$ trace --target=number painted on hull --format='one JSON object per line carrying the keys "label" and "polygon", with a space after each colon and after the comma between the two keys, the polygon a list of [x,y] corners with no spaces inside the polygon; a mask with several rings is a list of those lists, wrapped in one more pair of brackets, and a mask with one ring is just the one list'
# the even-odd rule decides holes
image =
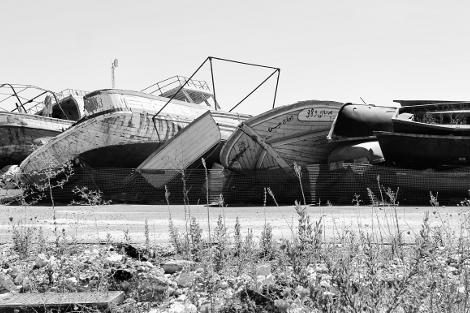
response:
{"label": "number painted on hull", "polygon": [[308,109],[305,109],[299,112],[298,117],[299,121],[333,121],[336,115],[335,111],[330,109],[316,108],[312,108]]}

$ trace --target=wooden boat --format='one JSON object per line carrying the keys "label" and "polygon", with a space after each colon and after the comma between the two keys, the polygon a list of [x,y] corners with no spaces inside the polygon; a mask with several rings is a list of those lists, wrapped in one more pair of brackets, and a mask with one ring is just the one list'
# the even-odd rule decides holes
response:
{"label": "wooden boat", "polygon": [[34,86],[13,84],[1,84],[0,89],[2,99],[0,102],[3,108],[10,107],[10,112],[7,108],[0,112],[0,168],[10,165],[19,164],[38,147],[43,145],[50,140],[71,126],[74,122],[83,116],[83,95],[87,92],[69,89],[59,93],[57,93]]}
{"label": "wooden boat", "polygon": [[428,135],[454,135],[461,136],[470,135],[470,102],[443,102],[427,104],[418,104],[397,108],[392,120],[393,126],[393,131],[399,133],[427,134]]}
{"label": "wooden boat", "polygon": [[169,99],[140,92],[110,89],[94,91],[85,96],[85,109],[89,115],[79,121],[73,126],[37,150],[21,163],[20,168],[21,172],[25,174],[40,171],[46,166],[51,167],[58,167],[67,161],[74,160],[78,163],[93,167],[137,167],[157,148],[202,114],[209,110],[208,106],[174,100],[166,106]]}
{"label": "wooden boat", "polygon": [[276,108],[251,118],[240,124],[237,130],[231,135],[222,149],[220,155],[221,162],[224,167],[241,172],[252,172],[258,170],[282,168],[288,171],[292,170],[294,162],[301,166],[314,163],[325,163],[328,156],[335,146],[328,143],[326,137],[333,122],[341,106],[341,102],[309,100]]}
{"label": "wooden boat", "polygon": [[248,119],[251,116],[218,111],[208,111],[196,119],[149,156],[137,169],[148,182],[156,188],[160,188],[166,184],[181,172],[189,167],[194,168],[201,167],[201,158],[205,158],[206,168],[211,168],[214,163],[220,163],[220,151],[222,146],[231,134],[236,130],[239,123]]}
{"label": "wooden boat", "polygon": [[470,136],[438,135],[432,135],[408,133],[386,132],[375,132],[377,137],[386,162],[388,165],[417,169],[455,167],[466,166],[470,165]]}

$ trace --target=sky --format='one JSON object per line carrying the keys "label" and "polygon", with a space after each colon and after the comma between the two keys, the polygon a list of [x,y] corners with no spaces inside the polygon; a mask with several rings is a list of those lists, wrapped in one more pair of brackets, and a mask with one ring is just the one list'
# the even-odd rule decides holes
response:
{"label": "sky", "polygon": [[[203,0],[199,1],[145,1],[95,0],[89,1],[19,0],[2,2],[0,14],[1,39],[0,52],[0,83],[13,83],[35,85],[55,91],[69,88],[90,91],[111,87],[111,64],[114,59],[120,60],[115,72],[116,89],[141,90],[154,83],[176,75],[190,77],[209,56],[280,68],[280,74],[276,106],[291,104],[303,100],[315,99],[362,103],[361,98],[366,102],[384,106],[393,105],[393,99],[470,100],[470,17],[470,1],[403,0],[305,1],[252,0],[224,1]],[[224,110],[229,110],[272,73],[271,69],[214,61],[213,66],[217,99]],[[272,108],[276,80],[274,76],[235,110],[255,115]],[[210,81],[210,67],[206,64],[193,78]]]}

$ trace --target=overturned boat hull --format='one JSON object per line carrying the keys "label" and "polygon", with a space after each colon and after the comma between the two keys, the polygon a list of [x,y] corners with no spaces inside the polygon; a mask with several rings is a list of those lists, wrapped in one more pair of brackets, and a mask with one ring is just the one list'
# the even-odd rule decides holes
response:
{"label": "overturned boat hull", "polygon": [[328,143],[326,137],[342,103],[330,101],[322,101],[310,100],[273,109],[250,119],[240,124],[238,128],[230,137],[222,149],[220,156],[222,165],[227,168],[242,172],[252,172],[257,170],[281,168],[287,170],[292,169],[294,162],[301,166],[316,163],[325,163],[328,156],[335,146]]}

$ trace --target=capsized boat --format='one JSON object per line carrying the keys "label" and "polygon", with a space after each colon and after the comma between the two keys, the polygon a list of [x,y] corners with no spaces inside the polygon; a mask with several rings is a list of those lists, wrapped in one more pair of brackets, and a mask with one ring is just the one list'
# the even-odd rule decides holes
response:
{"label": "capsized boat", "polygon": [[231,134],[236,130],[239,123],[247,120],[250,116],[248,115],[218,111],[208,111],[196,119],[149,156],[137,169],[148,182],[156,188],[160,188],[166,184],[184,170],[188,168],[201,168],[201,160],[203,157],[206,163],[206,168],[211,168],[214,163],[220,163],[220,152],[221,148]]}
{"label": "capsized boat", "polygon": [[231,135],[221,150],[220,157],[223,166],[230,169],[241,172],[250,172],[267,169],[283,169],[287,171],[292,170],[294,162],[301,166],[316,163],[325,163],[330,152],[335,148],[335,144],[329,144],[326,137],[335,118],[342,104],[338,102],[330,101],[309,100],[276,108],[249,119],[239,125],[237,130]]}
{"label": "capsized boat", "polygon": [[77,120],[83,116],[83,110],[84,106],[83,95],[87,92],[83,91],[68,89],[58,93],[35,86],[30,85],[8,84],[0,84],[0,104],[2,111],[0,111],[0,168],[10,165],[16,165],[20,163],[38,147],[44,144],[71,126]]}

